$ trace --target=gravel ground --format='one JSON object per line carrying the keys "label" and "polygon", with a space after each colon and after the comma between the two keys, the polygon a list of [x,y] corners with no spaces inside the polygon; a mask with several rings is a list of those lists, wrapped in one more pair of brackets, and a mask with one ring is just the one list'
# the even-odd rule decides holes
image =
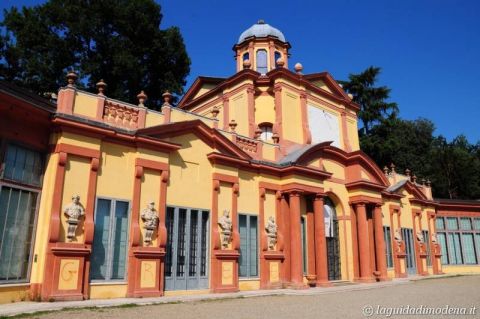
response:
{"label": "gravel ground", "polygon": [[[34,318],[50,319],[81,318],[95,319],[104,318],[136,318],[201,319],[219,318],[238,319],[269,318],[281,319],[286,318],[306,319],[311,318],[368,318],[362,312],[369,314],[370,309],[373,313],[369,318],[480,318],[480,276],[463,276],[450,278],[425,280],[413,282],[407,284],[360,291],[352,291],[310,296],[277,296],[242,298],[230,300],[223,300],[144,306],[98,309],[87,309],[56,312],[43,315],[35,315]],[[393,314],[388,316],[389,307],[401,307],[399,311],[410,312],[414,311],[413,307],[439,307],[439,311],[454,311],[453,307],[466,307],[468,312],[472,306],[477,307],[475,315],[456,315],[452,314],[422,315]]]}

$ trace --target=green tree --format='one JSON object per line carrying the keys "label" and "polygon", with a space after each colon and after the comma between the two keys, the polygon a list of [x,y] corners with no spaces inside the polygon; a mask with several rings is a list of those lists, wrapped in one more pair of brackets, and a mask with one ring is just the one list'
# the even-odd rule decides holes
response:
{"label": "green tree", "polygon": [[349,74],[349,81],[340,81],[345,91],[353,95],[353,100],[360,105],[361,108],[358,116],[363,125],[361,133],[368,135],[373,125],[378,122],[389,117],[394,116],[398,113],[398,107],[396,103],[392,102],[386,102],[389,98],[391,90],[385,86],[375,86],[382,68],[371,66],[364,71],[358,74]]}
{"label": "green tree", "polygon": [[104,0],[100,1],[78,0],[50,0],[44,4],[31,7],[24,7],[20,10],[14,7],[4,11],[3,29],[0,40],[0,77],[30,89],[38,93],[54,92],[65,83],[65,74],[73,68],[79,75],[78,85],[95,93],[95,85],[101,78],[108,84],[107,96],[135,103],[137,94],[143,89],[149,96],[148,106],[157,109],[161,104],[161,95],[166,89],[177,95],[182,95],[186,77],[190,70],[190,63],[180,31],[176,26],[161,30],[160,25],[162,18],[161,7],[152,0]]}
{"label": "green tree", "polygon": [[425,119],[418,119],[413,121],[405,120],[393,116],[372,127],[369,135],[364,135],[360,137],[361,149],[374,159],[376,163],[382,167],[394,163],[397,167],[397,171],[402,172],[407,168],[419,177],[428,177],[431,171],[431,157],[430,153],[434,140],[433,132],[435,128],[433,123],[429,120]]}
{"label": "green tree", "polygon": [[444,198],[459,199],[480,199],[480,167],[479,144],[473,145],[469,143],[465,136],[461,135],[449,143],[442,135],[435,139],[431,153],[432,171],[432,179],[435,196]]}

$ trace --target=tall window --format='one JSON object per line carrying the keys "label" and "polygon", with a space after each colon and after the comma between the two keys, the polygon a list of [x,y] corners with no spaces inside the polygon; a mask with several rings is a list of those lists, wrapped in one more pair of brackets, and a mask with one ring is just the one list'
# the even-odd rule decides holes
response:
{"label": "tall window", "polygon": [[258,220],[257,216],[240,214],[238,215],[239,221],[240,247],[239,270],[239,277],[258,277]]}
{"label": "tall window", "polygon": [[260,124],[259,127],[262,132],[260,136],[261,140],[266,141],[271,141],[272,139],[273,131],[272,133],[273,127],[272,123],[268,123],[266,122]]}
{"label": "tall window", "polygon": [[393,267],[392,245],[391,238],[390,228],[389,226],[385,226],[383,227],[384,231],[385,251],[387,263],[387,267],[389,268]]}
{"label": "tall window", "polygon": [[126,256],[128,244],[129,208],[129,202],[125,201],[109,199],[102,199],[98,198],[97,203],[95,217],[94,237],[91,261],[91,280],[124,280],[126,273]]}
{"label": "tall window", "polygon": [[454,265],[461,264],[477,264],[480,259],[480,218],[460,217],[460,218],[448,216],[450,217],[437,217],[436,223],[438,243],[440,244],[442,251],[442,264],[450,264]]}
{"label": "tall window", "polygon": [[6,152],[2,166],[4,171],[0,177],[0,283],[11,283],[28,281],[28,277],[31,260],[31,254],[38,197],[40,189],[42,170],[41,153],[16,145],[10,144],[6,148]]}
{"label": "tall window", "polygon": [[302,256],[302,265],[303,273],[306,274],[307,272],[307,260],[306,233],[306,219],[303,217],[301,217],[301,236]]}
{"label": "tall window", "polygon": [[242,59],[244,61],[249,60],[249,53],[247,52],[243,54]]}
{"label": "tall window", "polygon": [[265,50],[258,50],[256,53],[256,71],[262,74],[266,74],[268,70],[267,57],[267,51]]}
{"label": "tall window", "polygon": [[427,266],[431,266],[431,253],[430,244],[430,239],[428,230],[422,230],[422,233],[424,240],[426,248],[426,252],[427,256],[426,258]]}

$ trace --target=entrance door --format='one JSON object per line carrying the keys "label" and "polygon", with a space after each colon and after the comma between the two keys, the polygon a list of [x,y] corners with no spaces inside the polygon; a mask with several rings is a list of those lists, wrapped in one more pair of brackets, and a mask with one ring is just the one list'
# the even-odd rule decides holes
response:
{"label": "entrance door", "polygon": [[208,288],[208,269],[207,265],[208,245],[208,211],[196,209],[173,207],[168,207],[166,216],[167,242],[165,264],[165,290],[178,290],[199,289]]}
{"label": "entrance door", "polygon": [[406,257],[406,261],[407,273],[410,274],[415,274],[416,272],[415,254],[413,236],[413,230],[408,228],[402,228],[402,236],[405,242]]}
{"label": "entrance door", "polygon": [[334,204],[329,198],[325,198],[324,206],[325,230],[326,241],[327,251],[328,273],[328,281],[341,280],[340,257],[339,232],[338,220],[336,213]]}

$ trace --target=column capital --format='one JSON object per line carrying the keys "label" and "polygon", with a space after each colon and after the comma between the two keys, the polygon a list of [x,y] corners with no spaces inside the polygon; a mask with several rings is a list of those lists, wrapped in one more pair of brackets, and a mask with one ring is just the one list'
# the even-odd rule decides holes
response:
{"label": "column capital", "polygon": [[316,193],[314,196],[313,200],[316,201],[320,201],[324,202],[324,200],[325,194],[321,193]]}
{"label": "column capital", "polygon": [[300,191],[296,190],[293,190],[288,192],[289,197],[299,197],[300,195]]}

